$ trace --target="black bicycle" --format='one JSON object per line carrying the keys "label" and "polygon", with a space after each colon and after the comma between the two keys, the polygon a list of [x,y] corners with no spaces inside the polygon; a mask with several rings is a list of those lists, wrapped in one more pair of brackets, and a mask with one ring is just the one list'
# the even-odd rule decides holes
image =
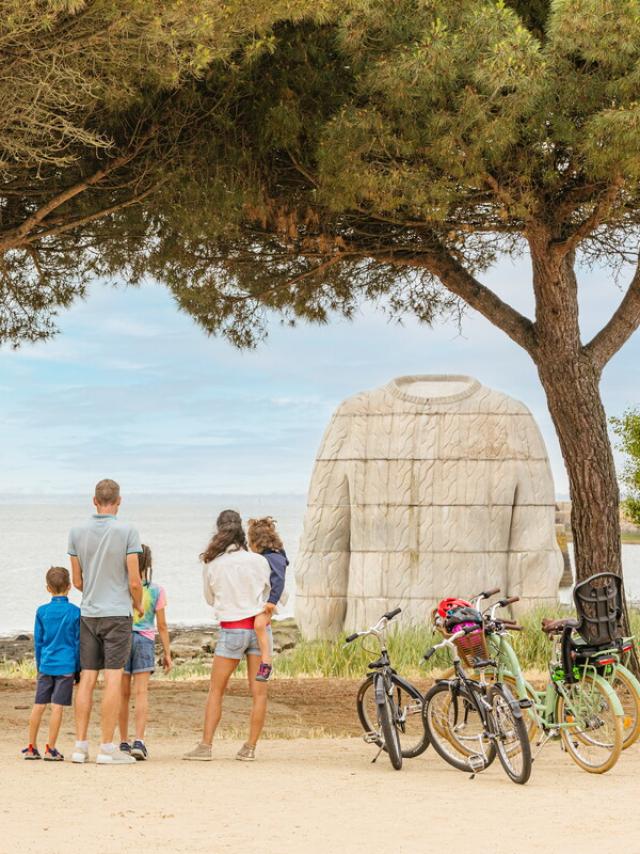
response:
{"label": "black bicycle", "polygon": [[[382,751],[386,751],[395,770],[401,770],[403,758],[413,758],[421,754],[427,749],[429,742],[422,716],[424,697],[416,687],[398,675],[391,665],[386,643],[386,631],[388,623],[402,611],[399,607],[382,616],[376,624],[367,630],[355,633],[346,638],[346,643],[351,643],[359,638],[374,637],[379,645],[379,656],[367,666],[372,671],[359,687],[357,698],[357,713],[365,733],[364,742],[375,744],[379,749],[373,760],[374,763]],[[378,650],[369,650],[373,654],[377,654]]]}
{"label": "black bicycle", "polygon": [[[517,701],[505,684],[498,682],[487,683],[482,676],[477,680],[468,677],[461,664],[457,643],[473,633],[484,631],[481,625],[461,627],[425,654],[427,661],[439,648],[448,647],[452,652],[455,677],[438,681],[426,694],[424,706],[424,723],[429,739],[437,753],[447,762],[457,769],[475,774],[489,767],[497,754],[505,772],[514,783],[525,784],[531,774],[532,758],[526,723],[521,709],[530,706],[531,700]],[[482,674],[485,667],[495,667],[495,662],[486,659],[476,658],[473,665]]]}

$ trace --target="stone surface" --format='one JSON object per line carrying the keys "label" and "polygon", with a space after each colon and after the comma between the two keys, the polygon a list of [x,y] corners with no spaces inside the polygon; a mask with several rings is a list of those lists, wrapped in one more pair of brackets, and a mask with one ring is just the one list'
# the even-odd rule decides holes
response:
{"label": "stone surface", "polygon": [[369,626],[387,609],[402,606],[404,624],[424,622],[431,607],[444,596],[469,596],[486,587],[499,586],[504,594],[521,596],[521,608],[556,601],[563,561],[555,537],[555,495],[546,449],[534,419],[525,405],[466,376],[402,377],[381,388],[353,396],[340,405],[327,428],[318,453],[308,495],[308,506],[296,567],[297,593],[296,618],[304,637],[327,638]]}

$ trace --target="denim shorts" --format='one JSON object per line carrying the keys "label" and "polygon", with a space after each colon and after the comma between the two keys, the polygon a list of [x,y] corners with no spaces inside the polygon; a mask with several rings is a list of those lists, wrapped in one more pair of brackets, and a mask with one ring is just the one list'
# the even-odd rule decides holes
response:
{"label": "denim shorts", "polygon": [[[256,634],[253,629],[221,629],[219,637],[215,648],[215,655],[221,657],[239,660],[246,655],[260,656],[260,650]],[[271,628],[267,627],[271,652],[273,647]]]}
{"label": "denim shorts", "polygon": [[155,669],[155,641],[143,635],[136,631],[132,632],[131,654],[124,668],[125,673],[133,674],[145,672],[153,673]]}

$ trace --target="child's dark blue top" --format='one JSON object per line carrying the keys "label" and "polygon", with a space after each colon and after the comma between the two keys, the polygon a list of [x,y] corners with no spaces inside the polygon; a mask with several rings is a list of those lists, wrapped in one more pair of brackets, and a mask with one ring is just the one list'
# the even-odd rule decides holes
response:
{"label": "child's dark blue top", "polygon": [[268,602],[273,604],[277,604],[281,597],[284,590],[285,582],[286,568],[289,563],[288,559],[284,550],[275,550],[267,549],[261,553],[267,560],[270,566],[270,582],[271,590]]}
{"label": "child's dark blue top", "polygon": [[34,641],[36,665],[39,673],[55,676],[76,673],[79,669],[80,609],[68,601],[68,596],[53,596],[50,602],[39,607],[36,613],[34,633]]}

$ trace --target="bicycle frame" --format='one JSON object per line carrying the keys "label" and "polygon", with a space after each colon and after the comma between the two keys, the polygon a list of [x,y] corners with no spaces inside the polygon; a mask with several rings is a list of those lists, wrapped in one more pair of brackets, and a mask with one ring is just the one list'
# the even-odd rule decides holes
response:
{"label": "bicycle frame", "polygon": [[[535,723],[545,732],[552,732],[575,726],[574,722],[556,721],[555,714],[558,694],[563,696],[568,708],[572,708],[573,702],[563,680],[553,678],[553,674],[559,659],[559,640],[554,640],[554,650],[550,660],[550,679],[544,690],[540,691],[536,689],[525,679],[517,656],[505,631],[489,633],[487,639],[490,648],[494,650],[496,665],[495,671],[497,680],[501,681],[506,677],[511,677],[515,681],[517,697],[520,701],[529,698],[534,702],[529,712],[534,718]],[[579,682],[589,675],[602,685],[615,713],[623,715],[622,706],[615,692],[607,680],[598,674],[597,667],[587,662],[576,666],[579,671]]]}

